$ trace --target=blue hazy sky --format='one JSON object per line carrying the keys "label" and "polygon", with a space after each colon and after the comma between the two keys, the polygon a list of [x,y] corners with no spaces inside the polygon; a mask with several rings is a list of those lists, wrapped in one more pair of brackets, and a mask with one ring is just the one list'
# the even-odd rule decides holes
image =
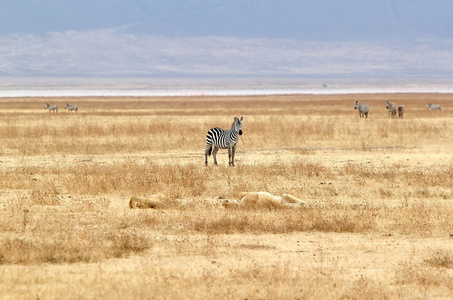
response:
{"label": "blue hazy sky", "polygon": [[33,1],[27,0],[3,0],[0,5],[0,33],[28,33],[41,35],[50,32],[61,32],[73,30],[87,30],[111,28],[120,28],[126,32],[134,34],[161,35],[174,37],[225,36],[245,38],[285,38],[303,40],[343,40],[384,39],[451,38],[453,27],[453,2],[446,0],[284,0],[273,0],[197,0],[193,1],[169,0],[86,0],[70,1],[48,0]]}
{"label": "blue hazy sky", "polygon": [[173,0],[86,0],[70,1],[48,0],[1,0],[0,5],[0,75],[9,76],[231,76],[239,75],[268,76],[453,76],[453,1],[445,0],[266,0],[197,0],[193,1]]}

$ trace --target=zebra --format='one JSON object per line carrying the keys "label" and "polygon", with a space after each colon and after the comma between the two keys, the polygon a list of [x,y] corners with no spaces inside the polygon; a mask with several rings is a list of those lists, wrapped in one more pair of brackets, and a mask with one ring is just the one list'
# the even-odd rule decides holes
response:
{"label": "zebra", "polygon": [[438,104],[427,104],[427,109],[432,110],[441,110],[441,106]]}
{"label": "zebra", "polygon": [[212,128],[208,131],[206,139],[207,146],[205,152],[205,164],[208,165],[208,159],[207,157],[213,154],[214,164],[217,165],[216,154],[219,149],[228,149],[229,161],[229,166],[234,166],[234,159],[236,147],[239,140],[239,136],[237,135],[242,135],[242,125],[243,115],[239,118],[235,117],[230,130],[225,130],[218,127]]}
{"label": "zebra", "polygon": [[398,108],[397,104],[393,102],[387,101],[386,109],[389,111],[389,118],[391,115],[392,119],[394,116],[395,118]]}
{"label": "zebra", "polygon": [[404,114],[405,106],[403,105],[399,106],[398,107],[398,118],[401,118],[402,119]]}
{"label": "zebra", "polygon": [[52,105],[46,104],[45,107],[45,109],[49,109],[49,113],[52,111],[56,112],[57,113],[58,113],[58,109],[57,105]]}
{"label": "zebra", "polygon": [[359,114],[360,118],[364,117],[367,118],[368,114],[370,108],[368,104],[360,104],[358,100],[357,102],[356,100],[354,109],[358,109]]}
{"label": "zebra", "polygon": [[69,112],[73,111],[77,112],[78,110],[78,109],[77,105],[70,105],[67,103],[66,103],[64,108],[67,109],[68,109]]}

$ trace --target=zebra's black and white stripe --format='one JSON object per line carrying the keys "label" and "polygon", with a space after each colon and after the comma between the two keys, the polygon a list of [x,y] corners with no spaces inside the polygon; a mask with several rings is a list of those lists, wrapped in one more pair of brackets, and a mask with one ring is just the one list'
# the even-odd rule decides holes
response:
{"label": "zebra's black and white stripe", "polygon": [[49,114],[51,111],[58,112],[58,108],[57,105],[52,105],[46,104],[45,107],[45,109],[49,109]]}
{"label": "zebra's black and white stripe", "polygon": [[438,104],[427,104],[427,109],[432,110],[441,110],[441,106]]}
{"label": "zebra's black and white stripe", "polygon": [[356,100],[354,109],[358,109],[360,118],[364,117],[367,118],[368,114],[370,108],[368,104],[360,104],[358,100],[357,102]]}
{"label": "zebra's black and white stripe", "polygon": [[206,139],[207,144],[205,154],[205,164],[208,165],[208,159],[207,157],[213,154],[214,162],[217,166],[216,154],[219,149],[228,149],[229,161],[229,166],[234,166],[234,159],[236,147],[239,140],[239,135],[242,135],[242,122],[243,118],[241,115],[240,119],[235,116],[231,129],[227,130],[222,129],[218,127],[213,128],[208,131]]}
{"label": "zebra's black and white stripe", "polygon": [[396,117],[397,112],[398,110],[398,106],[397,104],[393,102],[387,101],[386,108],[389,112],[389,117]]}
{"label": "zebra's black and white stripe", "polygon": [[78,110],[78,109],[77,105],[71,105],[67,103],[66,103],[64,108],[67,109],[68,109],[69,112],[73,111],[77,112]]}

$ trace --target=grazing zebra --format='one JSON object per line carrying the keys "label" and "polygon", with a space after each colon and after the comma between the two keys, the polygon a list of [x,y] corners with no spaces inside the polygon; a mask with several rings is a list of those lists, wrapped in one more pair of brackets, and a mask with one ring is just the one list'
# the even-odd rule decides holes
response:
{"label": "grazing zebra", "polygon": [[360,118],[364,117],[367,118],[368,114],[370,108],[368,104],[360,104],[358,100],[357,102],[356,100],[354,109],[358,109],[359,114]]}
{"label": "grazing zebra", "polygon": [[70,105],[66,103],[64,108],[67,109],[68,109],[69,112],[73,111],[77,112],[78,110],[78,109],[77,105]]}
{"label": "grazing zebra", "polygon": [[234,166],[234,159],[236,147],[239,140],[239,136],[237,135],[242,135],[242,122],[243,118],[241,115],[240,119],[235,116],[234,121],[230,130],[224,130],[218,127],[212,128],[208,131],[206,139],[207,146],[205,152],[205,163],[207,166],[208,162],[207,156],[213,154],[214,164],[217,165],[216,154],[219,149],[228,149],[229,161],[229,166]]}
{"label": "grazing zebra", "polygon": [[45,109],[49,109],[49,114],[51,111],[58,112],[58,108],[57,105],[52,105],[46,104],[45,107]]}
{"label": "grazing zebra", "polygon": [[432,110],[441,110],[441,106],[438,104],[427,104],[427,109]]}
{"label": "grazing zebra", "polygon": [[402,105],[398,107],[398,118],[401,118],[402,120],[404,113],[405,107],[406,106]]}
{"label": "grazing zebra", "polygon": [[393,102],[387,101],[386,109],[389,111],[389,118],[391,115],[392,119],[394,117],[396,117],[396,115],[398,108],[397,104]]}

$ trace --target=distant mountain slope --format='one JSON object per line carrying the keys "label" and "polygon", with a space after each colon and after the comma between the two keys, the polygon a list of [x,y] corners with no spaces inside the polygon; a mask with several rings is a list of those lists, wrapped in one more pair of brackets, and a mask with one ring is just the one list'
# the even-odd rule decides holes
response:
{"label": "distant mountain slope", "polygon": [[0,76],[245,76],[377,76],[388,77],[411,76],[453,76],[453,1],[403,0],[281,0],[193,0],[80,0],[56,1],[2,0],[0,4]]}
{"label": "distant mountain slope", "polygon": [[31,35],[16,35],[0,38],[0,72],[9,76],[172,76],[357,76],[453,76],[453,41],[439,42],[420,42],[403,45],[393,43],[371,42],[302,42],[286,39],[245,39],[226,37],[172,38],[158,36],[141,36],[125,34],[114,30],[89,31],[56,33],[42,37]]}

